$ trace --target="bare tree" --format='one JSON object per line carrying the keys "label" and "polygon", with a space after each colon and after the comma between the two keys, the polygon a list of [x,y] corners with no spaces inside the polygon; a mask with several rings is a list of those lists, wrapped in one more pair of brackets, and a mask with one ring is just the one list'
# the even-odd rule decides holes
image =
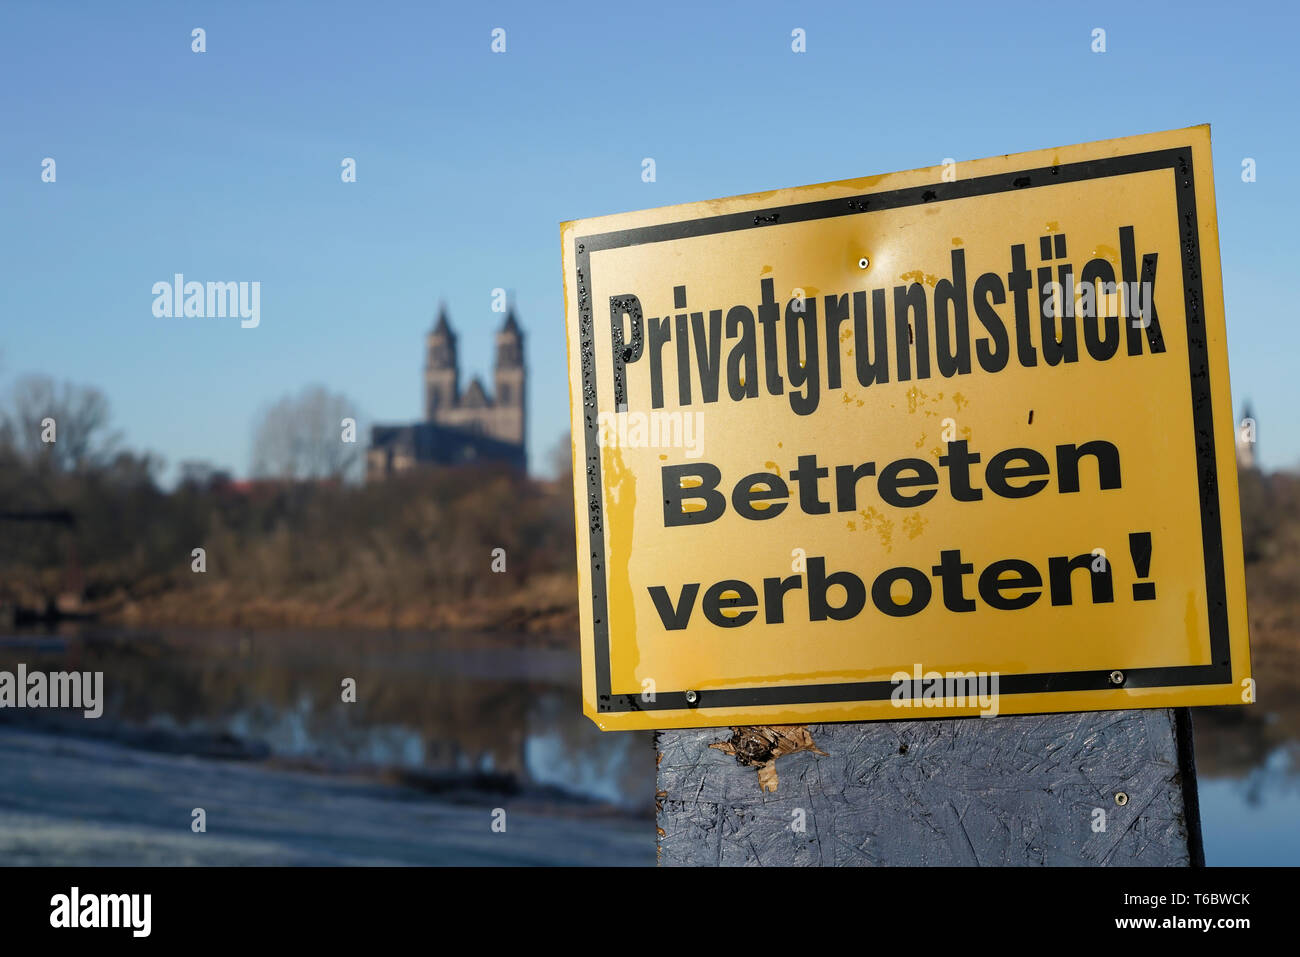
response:
{"label": "bare tree", "polygon": [[57,471],[80,471],[105,464],[111,459],[121,435],[107,430],[110,417],[108,400],[100,390],[65,382],[60,386],[51,378],[42,374],[22,377],[12,388],[7,408],[0,416],[0,442],[13,449],[20,458],[32,464],[43,464]]}
{"label": "bare tree", "polygon": [[556,478],[563,478],[571,474],[572,466],[570,433],[566,431],[556,441],[549,452],[547,464]]}
{"label": "bare tree", "polygon": [[[308,386],[298,395],[284,397],[265,410],[253,436],[252,471],[254,476],[292,480],[355,479],[360,473],[362,432],[356,405],[345,396],[329,392],[324,386]],[[353,422],[350,430],[345,420]]]}

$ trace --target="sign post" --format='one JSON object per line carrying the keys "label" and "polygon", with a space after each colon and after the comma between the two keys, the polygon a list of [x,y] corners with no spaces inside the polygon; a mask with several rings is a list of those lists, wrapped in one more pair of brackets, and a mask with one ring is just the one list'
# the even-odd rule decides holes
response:
{"label": "sign post", "polygon": [[773,792],[760,792],[754,772],[711,746],[732,733],[728,728],[660,732],[657,810],[660,865],[955,865],[1064,866],[1079,865],[1203,866],[1188,709],[1154,709],[1070,714],[814,725],[807,730],[825,757],[802,751],[776,760],[779,783]]}
{"label": "sign post", "polygon": [[[732,811],[756,828],[747,860],[782,859],[756,836],[778,805],[831,816],[837,847],[886,842],[855,860],[895,863],[934,826],[968,841],[948,840],[949,860],[1138,862],[1168,844],[1172,861],[1196,862],[1188,722],[1171,709],[1253,701],[1209,129],[1195,128],[563,224],[585,711],[602,729],[730,729],[660,734],[661,852],[674,861],[712,860],[689,835],[746,846]],[[843,860],[820,833],[818,863]],[[743,781],[754,788],[749,803],[735,804]]]}

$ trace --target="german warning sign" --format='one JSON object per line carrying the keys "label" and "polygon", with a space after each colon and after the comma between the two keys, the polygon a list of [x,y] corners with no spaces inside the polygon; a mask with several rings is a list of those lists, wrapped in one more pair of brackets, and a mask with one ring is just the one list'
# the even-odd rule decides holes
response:
{"label": "german warning sign", "polygon": [[797,723],[1251,702],[1244,578],[1209,128],[1195,128],[564,223],[562,227],[579,574],[584,710],[603,729]]}

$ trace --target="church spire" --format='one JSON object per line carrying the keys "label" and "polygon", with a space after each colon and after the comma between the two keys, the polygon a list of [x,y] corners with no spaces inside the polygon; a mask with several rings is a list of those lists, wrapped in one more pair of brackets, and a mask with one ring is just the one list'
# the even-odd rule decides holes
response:
{"label": "church spire", "polygon": [[438,310],[437,317],[433,331],[434,333],[447,335],[451,334],[445,302],[440,300]]}

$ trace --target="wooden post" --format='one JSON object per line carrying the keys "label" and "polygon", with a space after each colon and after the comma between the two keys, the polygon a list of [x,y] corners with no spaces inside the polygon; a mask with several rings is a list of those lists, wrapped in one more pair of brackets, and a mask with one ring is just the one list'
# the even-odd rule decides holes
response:
{"label": "wooden post", "polygon": [[811,725],[807,728],[822,756],[806,749],[776,759],[777,790],[761,791],[755,767],[710,745],[732,739],[733,728],[662,731],[657,734],[659,858],[660,865],[1203,865],[1189,713],[1183,708]]}

